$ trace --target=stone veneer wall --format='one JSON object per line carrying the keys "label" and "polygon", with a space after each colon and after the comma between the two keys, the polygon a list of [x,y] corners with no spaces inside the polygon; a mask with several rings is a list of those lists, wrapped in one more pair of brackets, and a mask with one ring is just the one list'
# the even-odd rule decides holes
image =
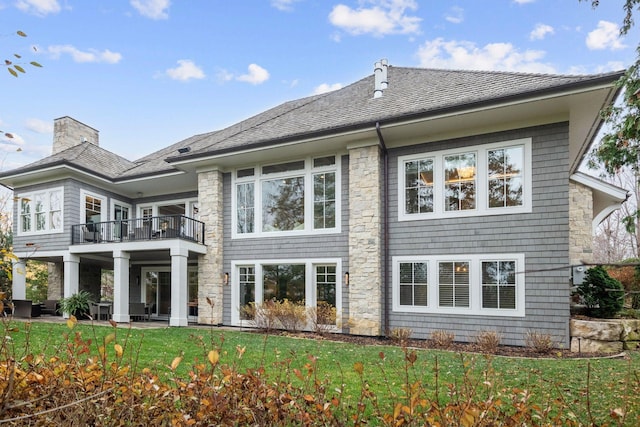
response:
{"label": "stone veneer wall", "polygon": [[583,185],[570,181],[569,184],[569,256],[571,265],[578,265],[584,262],[593,262],[592,239],[593,241],[592,231],[593,207],[591,190]]}
{"label": "stone veneer wall", "polygon": [[[200,256],[198,267],[198,322],[205,324],[221,324],[223,320],[223,175],[219,170],[198,173],[198,196],[199,218],[205,225],[205,243],[207,247],[207,253]],[[208,297],[213,303],[213,309],[207,302]]]}
{"label": "stone veneer wall", "polygon": [[63,296],[63,263],[48,263],[48,283],[47,298],[52,300],[61,299]]}
{"label": "stone veneer wall", "polygon": [[349,329],[351,334],[360,335],[377,336],[381,334],[382,307],[381,278],[382,268],[381,178],[380,174],[381,154],[378,145],[353,149],[349,151],[349,283],[348,291],[349,297]]}

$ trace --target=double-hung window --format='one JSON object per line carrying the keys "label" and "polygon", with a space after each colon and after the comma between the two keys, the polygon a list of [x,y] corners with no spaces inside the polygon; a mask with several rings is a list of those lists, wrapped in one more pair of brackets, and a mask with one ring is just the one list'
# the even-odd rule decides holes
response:
{"label": "double-hung window", "polygon": [[524,254],[475,254],[469,255],[418,256],[399,256],[393,258],[393,311],[400,312],[504,316],[519,317],[524,316],[525,293]]}
{"label": "double-hung window", "polygon": [[482,215],[491,215],[530,212],[532,204],[531,187],[531,139],[521,139],[458,149],[400,156],[398,162],[398,208],[400,220],[412,220]]}
{"label": "double-hung window", "polygon": [[63,188],[57,188],[44,190],[18,196],[19,202],[19,234],[63,232]]}
{"label": "double-hung window", "polygon": [[275,164],[263,165],[235,170],[234,174],[233,209],[233,237],[244,237],[278,235],[294,233],[333,232],[338,231],[339,221],[338,216],[340,201],[336,194],[340,183],[338,171],[339,167],[338,158],[334,155]]}

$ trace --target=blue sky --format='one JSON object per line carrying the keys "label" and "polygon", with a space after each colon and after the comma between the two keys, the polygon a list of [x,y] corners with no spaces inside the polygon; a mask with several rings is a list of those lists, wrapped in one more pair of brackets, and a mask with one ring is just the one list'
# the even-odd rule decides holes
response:
{"label": "blue sky", "polygon": [[[0,55],[9,60],[17,52],[28,73],[15,78],[5,70],[0,73],[0,130],[14,134],[14,139],[0,138],[0,168],[7,170],[33,161],[50,154],[54,118],[67,115],[99,130],[101,146],[132,160],[198,133],[219,129],[283,102],[344,86],[373,73],[373,63],[386,57],[391,65],[399,66],[573,74],[596,73],[622,69],[635,61],[639,30],[635,27],[624,39],[617,36],[623,16],[623,0],[603,0],[599,8],[592,9],[590,0],[469,0],[451,1],[365,0],[0,0]],[[32,59],[44,65],[42,69],[27,66]],[[18,30],[26,32],[27,38],[16,36]]]}

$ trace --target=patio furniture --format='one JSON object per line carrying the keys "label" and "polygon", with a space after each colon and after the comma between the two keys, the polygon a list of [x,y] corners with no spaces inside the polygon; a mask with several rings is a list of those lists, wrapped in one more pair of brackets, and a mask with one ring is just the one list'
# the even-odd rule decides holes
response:
{"label": "patio furniture", "polygon": [[129,313],[131,320],[150,320],[150,316],[145,303],[141,302],[129,302]]}
{"label": "patio furniture", "polygon": [[41,303],[41,314],[53,315],[54,316],[59,315],[57,316],[62,315],[61,314],[59,310],[59,300],[55,300],[51,299],[53,300],[46,300]]}

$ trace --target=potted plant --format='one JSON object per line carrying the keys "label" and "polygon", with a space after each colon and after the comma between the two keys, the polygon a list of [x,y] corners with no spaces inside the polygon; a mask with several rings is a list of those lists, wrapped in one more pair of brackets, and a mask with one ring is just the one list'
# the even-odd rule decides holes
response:
{"label": "potted plant", "polygon": [[89,315],[91,303],[94,301],[91,293],[87,291],[82,290],[77,293],[65,298],[62,298],[59,302],[61,312],[73,315],[78,319],[85,318]]}

